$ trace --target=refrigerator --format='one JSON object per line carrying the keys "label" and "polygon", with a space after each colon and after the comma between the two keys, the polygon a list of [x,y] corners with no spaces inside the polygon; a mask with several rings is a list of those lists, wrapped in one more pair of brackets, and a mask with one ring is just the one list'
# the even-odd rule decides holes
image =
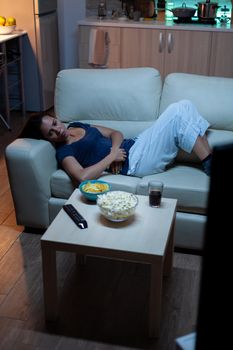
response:
{"label": "refrigerator", "polygon": [[0,15],[7,17],[12,16],[16,18],[17,24],[17,30],[24,30],[28,33],[23,38],[23,63],[24,77],[25,99],[26,110],[38,112],[50,109],[54,104],[54,91],[56,76],[59,69],[59,57],[57,7],[57,0],[19,0],[12,2],[8,0],[0,0]]}

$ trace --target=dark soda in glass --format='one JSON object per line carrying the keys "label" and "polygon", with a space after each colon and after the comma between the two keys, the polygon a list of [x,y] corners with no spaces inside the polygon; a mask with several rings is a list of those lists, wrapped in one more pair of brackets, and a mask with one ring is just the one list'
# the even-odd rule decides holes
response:
{"label": "dark soda in glass", "polygon": [[160,190],[151,190],[149,194],[149,202],[150,206],[155,207],[159,207],[161,203],[161,200],[162,194]]}

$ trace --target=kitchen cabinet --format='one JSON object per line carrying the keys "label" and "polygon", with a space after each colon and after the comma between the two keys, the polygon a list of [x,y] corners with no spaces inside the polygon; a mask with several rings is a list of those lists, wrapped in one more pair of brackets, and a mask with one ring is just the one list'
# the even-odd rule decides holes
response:
{"label": "kitchen cabinet", "polygon": [[80,67],[85,68],[90,68],[88,65],[88,57],[89,35],[90,28],[100,28],[109,32],[111,42],[110,45],[109,68],[147,67],[153,67],[159,70],[163,78],[168,74],[174,72],[178,72],[229,77],[233,77],[233,30],[219,30],[219,28],[196,26],[198,27],[180,26],[166,26],[168,25],[152,26],[140,24],[142,23],[129,25],[114,23],[102,25],[98,25],[97,21],[91,22],[82,21],[85,23],[80,24],[80,41],[79,45],[80,57]]}
{"label": "kitchen cabinet", "polygon": [[25,115],[25,108],[24,85],[23,73],[22,50],[22,36],[24,33],[20,34],[4,35],[0,36],[0,102],[0,118],[4,125],[10,130],[10,117],[11,111],[16,110],[21,110],[24,117]]}
{"label": "kitchen cabinet", "polygon": [[233,77],[233,33],[231,32],[215,32],[213,33],[212,44],[211,56],[210,65],[210,75],[224,77]]}
{"label": "kitchen cabinet", "polygon": [[209,73],[209,65],[211,49],[211,39],[212,33],[207,31],[192,31],[186,30],[158,29],[122,28],[121,43],[121,67],[132,67],[149,66],[158,69],[163,77],[172,72],[179,72],[208,75]]}
{"label": "kitchen cabinet", "polygon": [[89,44],[89,37],[90,29],[93,28],[101,29],[107,32],[108,32],[110,41],[109,45],[109,49],[108,68],[120,68],[120,28],[109,27],[105,27],[97,26],[99,27],[91,26],[80,26],[79,29],[79,64],[80,68],[91,68],[88,64]]}

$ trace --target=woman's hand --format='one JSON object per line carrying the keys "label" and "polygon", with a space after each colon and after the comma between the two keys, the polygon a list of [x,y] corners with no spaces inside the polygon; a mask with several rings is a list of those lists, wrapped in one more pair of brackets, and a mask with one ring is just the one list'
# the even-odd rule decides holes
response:
{"label": "woman's hand", "polygon": [[119,174],[121,172],[123,164],[123,162],[120,162],[114,161],[110,166],[109,168],[112,174]]}
{"label": "woman's hand", "polygon": [[111,164],[109,168],[110,168],[110,171],[114,174],[119,174],[122,168],[124,162],[127,156],[126,151],[124,149],[118,148],[112,148],[110,153],[114,155],[115,159]]}
{"label": "woman's hand", "polygon": [[124,149],[116,147],[112,147],[110,152],[110,156],[111,154],[114,158],[114,161],[117,162],[121,162],[125,161],[125,160],[127,156],[126,151]]}

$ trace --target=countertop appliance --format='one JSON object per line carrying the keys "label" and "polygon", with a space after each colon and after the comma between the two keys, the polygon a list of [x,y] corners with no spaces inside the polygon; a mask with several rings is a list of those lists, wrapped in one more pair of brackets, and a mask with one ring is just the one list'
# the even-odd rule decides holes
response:
{"label": "countertop appliance", "polygon": [[198,2],[197,7],[198,5],[198,15],[199,19],[207,19],[205,20],[211,19],[215,19],[217,15],[217,11],[219,7],[217,2],[210,2],[210,0],[206,0],[206,2]]}
{"label": "countertop appliance", "polygon": [[58,36],[57,13],[57,0],[19,0],[12,2],[8,0],[0,0],[0,13],[6,17],[11,16],[15,17],[17,22],[17,29],[22,29],[27,31],[27,35],[23,42],[23,60],[24,72],[25,94],[26,111],[44,111],[50,108],[54,105],[54,88],[56,76],[59,69],[59,55]]}
{"label": "countertop appliance", "polygon": [[[178,16],[178,10],[182,14],[181,10],[186,11],[185,3],[183,3],[182,7],[167,10],[173,12],[174,16],[173,21],[176,23],[181,23],[204,24],[209,24],[213,25],[219,22],[223,24],[230,22],[231,18],[230,14],[230,10],[225,4],[223,7],[219,6],[217,2],[212,2],[209,0],[204,0],[206,1],[196,3],[193,8],[189,8],[188,7],[187,16]],[[191,14],[192,10],[193,9],[195,15]]]}

